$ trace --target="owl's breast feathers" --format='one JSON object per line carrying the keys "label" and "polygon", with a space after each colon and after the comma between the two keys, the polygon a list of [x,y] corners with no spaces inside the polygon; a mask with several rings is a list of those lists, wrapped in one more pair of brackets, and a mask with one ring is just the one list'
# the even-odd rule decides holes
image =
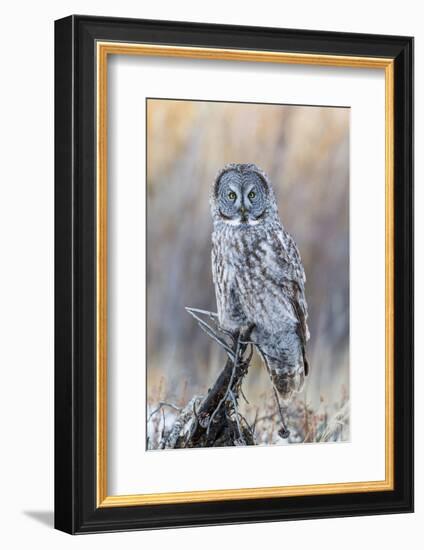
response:
{"label": "owl's breast feathers", "polygon": [[265,325],[269,330],[280,331],[282,322],[297,327],[303,344],[310,338],[307,323],[307,308],[304,291],[305,275],[297,247],[291,236],[277,222],[273,223],[243,228],[222,224],[216,227],[212,236],[212,269],[217,298],[218,312],[222,325],[234,329],[239,319],[248,324]]}
{"label": "owl's breast feathers", "polygon": [[[227,224],[216,225],[212,238],[212,264],[219,319],[224,329],[237,330],[246,325],[255,324],[256,337],[262,342],[261,351],[281,395],[289,395],[292,391],[284,389],[291,373],[301,373],[308,374],[308,365],[305,348],[309,335],[307,320],[308,315],[304,289],[305,275],[298,249],[292,237],[276,221],[246,228],[234,227]],[[297,386],[298,392],[303,384],[290,384],[289,388]],[[284,385],[280,389],[277,382]]]}

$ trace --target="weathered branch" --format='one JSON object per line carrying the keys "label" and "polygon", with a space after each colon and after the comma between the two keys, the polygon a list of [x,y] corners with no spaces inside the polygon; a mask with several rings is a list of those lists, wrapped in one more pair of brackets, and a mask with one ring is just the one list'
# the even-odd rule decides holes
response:
{"label": "weathered branch", "polygon": [[[190,435],[191,442],[194,446],[203,438],[208,445],[213,445],[213,440],[221,430],[218,428],[225,423],[225,415],[222,414],[224,409],[228,406],[228,402],[232,402],[230,395],[231,391],[237,404],[239,395],[239,390],[242,380],[247,373],[251,358],[251,353],[246,359],[244,356],[247,346],[246,344],[241,344],[241,341],[248,338],[247,332],[251,333],[251,327],[243,335],[239,333],[233,337],[232,355],[234,360],[228,357],[226,364],[211,389],[203,400],[197,413],[198,421],[193,424]],[[235,411],[236,418],[239,411]]]}
{"label": "weathered branch", "polygon": [[[206,396],[196,396],[191,399],[188,405],[181,410],[168,433],[164,433],[161,439],[160,448],[202,447],[255,444],[254,431],[248,424],[246,420],[238,411],[238,398],[242,395],[241,388],[242,381],[247,372],[253,353],[253,345],[248,341],[253,327],[248,328],[241,332],[233,334],[220,328],[215,313],[192,308],[186,308],[187,312],[196,320],[200,328],[226,352],[227,358],[226,364]],[[178,407],[168,403],[160,403],[151,416],[164,406],[169,406],[178,411]],[[205,321],[201,316],[205,317],[209,320],[210,324]],[[247,353],[249,345],[252,349]]]}

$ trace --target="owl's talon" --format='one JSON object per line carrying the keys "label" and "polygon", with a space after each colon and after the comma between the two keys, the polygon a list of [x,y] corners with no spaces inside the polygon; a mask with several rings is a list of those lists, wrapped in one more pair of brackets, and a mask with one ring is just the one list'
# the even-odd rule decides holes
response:
{"label": "owl's talon", "polygon": [[284,425],[278,432],[278,434],[281,438],[286,439],[289,437],[290,433],[290,432]]}

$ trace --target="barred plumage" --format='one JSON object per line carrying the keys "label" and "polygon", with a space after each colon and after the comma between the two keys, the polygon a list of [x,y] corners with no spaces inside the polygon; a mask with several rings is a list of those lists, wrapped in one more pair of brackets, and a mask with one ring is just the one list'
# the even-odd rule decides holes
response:
{"label": "barred plumage", "polygon": [[253,326],[252,337],[267,366],[275,387],[284,399],[289,399],[293,393],[301,391],[304,383],[304,376],[308,374],[308,365],[305,348],[309,335],[307,323],[307,306],[304,289],[305,276],[299,252],[293,238],[286,232],[279,219],[275,198],[270,181],[263,171],[253,164],[230,164],[220,171],[214,183],[211,195],[211,208],[214,225],[212,237],[212,269],[215,288],[219,321],[224,329],[236,332],[246,326]]}

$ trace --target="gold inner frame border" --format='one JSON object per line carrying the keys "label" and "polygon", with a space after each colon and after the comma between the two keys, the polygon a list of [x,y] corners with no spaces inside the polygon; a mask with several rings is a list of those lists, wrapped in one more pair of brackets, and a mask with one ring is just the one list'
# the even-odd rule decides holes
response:
{"label": "gold inner frame border", "polygon": [[[96,379],[97,383],[96,438],[97,507],[111,507],[203,502],[248,499],[385,491],[394,490],[394,177],[394,60],[390,58],[381,58],[312,54],[178,46],[96,41],[97,82],[96,97],[97,104],[96,121],[97,138],[96,159],[97,220],[96,225],[97,240],[96,269],[97,280],[96,313],[97,328],[96,341]],[[292,64],[339,67],[384,69],[385,75],[385,476],[385,480],[322,484],[207,490],[197,491],[122,495],[109,496],[107,490],[107,182],[107,64],[109,55],[129,55],[167,57]]]}

